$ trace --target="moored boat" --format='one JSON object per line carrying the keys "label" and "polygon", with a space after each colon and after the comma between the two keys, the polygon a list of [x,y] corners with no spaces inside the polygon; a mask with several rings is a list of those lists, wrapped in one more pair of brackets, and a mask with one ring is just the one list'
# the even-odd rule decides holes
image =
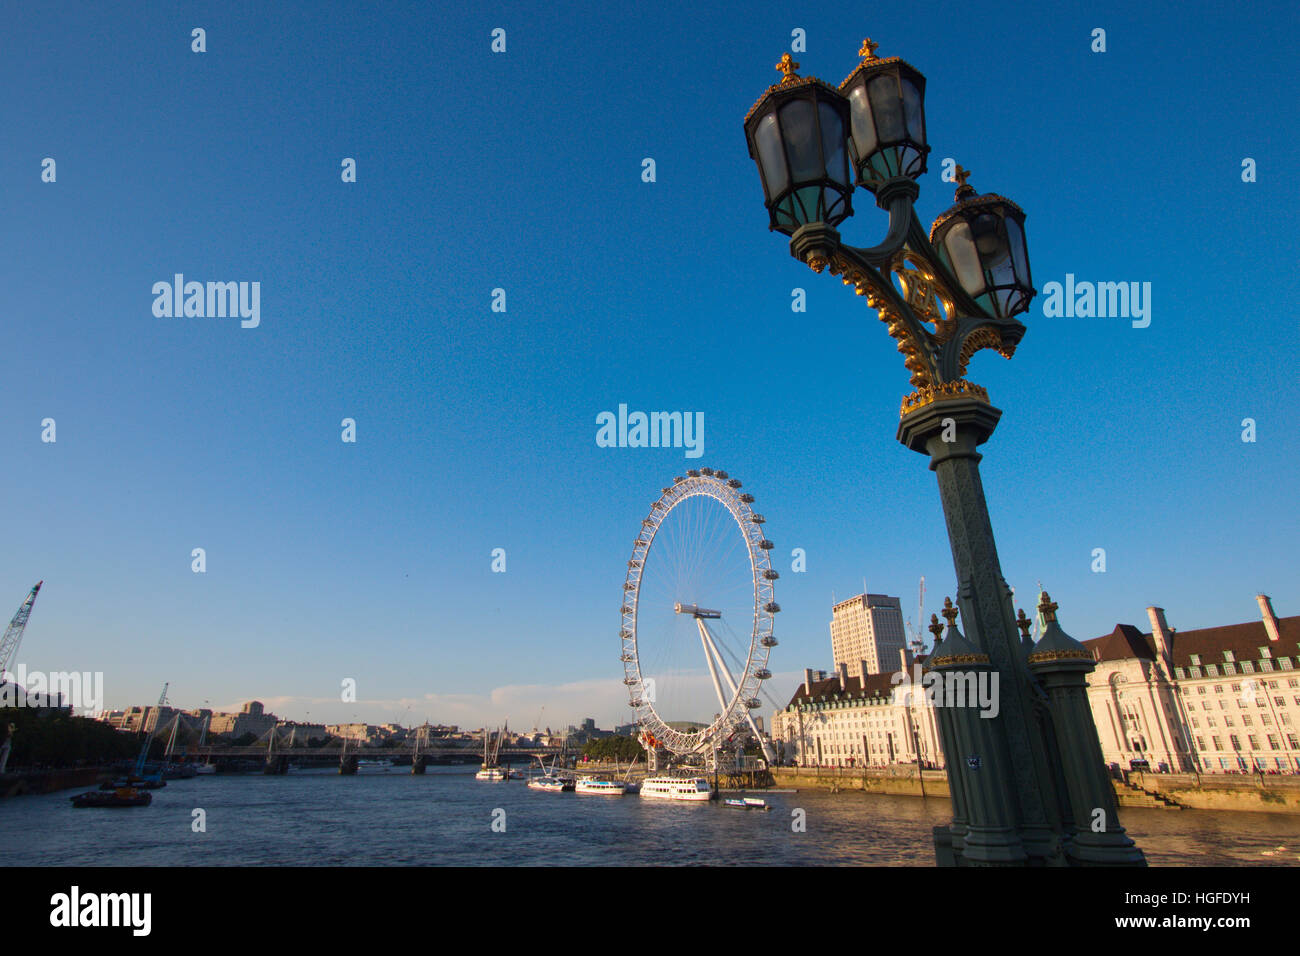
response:
{"label": "moored boat", "polygon": [[540,790],[547,792],[557,792],[572,791],[574,787],[574,781],[554,775],[548,774],[542,776],[529,779],[527,785],[530,789]]}
{"label": "moored boat", "polygon": [[700,777],[652,776],[642,781],[640,792],[640,797],[647,798],[686,801],[708,801],[714,796],[707,778]]}
{"label": "moored boat", "polygon": [[75,807],[103,807],[108,808],[142,806],[150,805],[152,798],[152,794],[146,791],[141,791],[131,787],[121,787],[111,791],[88,791],[69,798]]}
{"label": "moored boat", "polygon": [[614,796],[624,796],[627,791],[627,786],[623,781],[600,779],[589,777],[577,779],[575,786],[575,793],[584,794]]}

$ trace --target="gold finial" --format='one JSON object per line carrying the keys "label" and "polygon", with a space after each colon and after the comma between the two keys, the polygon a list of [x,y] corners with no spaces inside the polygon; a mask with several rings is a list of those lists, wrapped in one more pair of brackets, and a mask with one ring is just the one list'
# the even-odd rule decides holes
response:
{"label": "gold finial", "polygon": [[1040,601],[1038,609],[1045,623],[1051,623],[1056,621],[1056,612],[1058,608],[1058,604],[1052,602],[1048,594],[1044,590],[1040,594]]}
{"label": "gold finial", "polygon": [[1018,617],[1016,621],[1016,625],[1021,631],[1023,640],[1030,640],[1029,633],[1033,623],[1025,614],[1023,608],[1018,609]]}
{"label": "gold finial", "polygon": [[955,627],[956,619],[958,615],[958,610],[953,604],[950,597],[945,597],[944,607],[941,613],[948,622],[949,627]]}
{"label": "gold finial", "polygon": [[955,199],[958,200],[975,194],[974,187],[969,186],[967,181],[972,172],[957,164],[954,173],[954,178],[958,185],[955,195]]}
{"label": "gold finial", "polygon": [[782,83],[788,83],[798,78],[795,72],[800,66],[799,62],[794,61],[790,53],[785,53],[774,68],[784,73]]}
{"label": "gold finial", "polygon": [[942,639],[943,625],[939,623],[937,615],[932,613],[931,620],[931,624],[927,627],[935,637],[936,644]]}
{"label": "gold finial", "polygon": [[879,44],[869,38],[865,38],[858,55],[864,59],[864,61],[876,59],[875,52]]}

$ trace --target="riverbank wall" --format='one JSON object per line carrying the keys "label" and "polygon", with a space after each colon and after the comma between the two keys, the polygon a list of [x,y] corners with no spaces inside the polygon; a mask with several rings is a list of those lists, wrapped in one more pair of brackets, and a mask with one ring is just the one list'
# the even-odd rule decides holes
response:
{"label": "riverbank wall", "polygon": [[42,794],[68,789],[91,786],[106,778],[107,772],[100,768],[77,768],[37,771],[24,771],[0,774],[0,798],[31,794]]}
{"label": "riverbank wall", "polygon": [[[1246,776],[1142,773],[1125,773],[1125,779],[1113,781],[1118,806],[1172,809],[1195,809],[1240,812],[1266,812],[1300,814],[1300,776]],[[783,788],[828,790],[832,792],[849,791],[946,799],[950,798],[946,772],[928,771],[919,779],[915,767],[866,769],[836,768],[776,768],[772,771],[777,786]]]}

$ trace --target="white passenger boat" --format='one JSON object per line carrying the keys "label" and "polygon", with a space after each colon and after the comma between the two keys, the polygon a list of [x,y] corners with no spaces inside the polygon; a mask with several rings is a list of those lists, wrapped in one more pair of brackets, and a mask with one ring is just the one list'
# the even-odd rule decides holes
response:
{"label": "white passenger boat", "polygon": [[709,801],[713,796],[709,781],[703,777],[652,776],[643,780],[640,789],[640,795],[644,798],[689,801]]}
{"label": "white passenger boat", "polygon": [[504,739],[505,731],[501,730],[490,737],[485,726],[484,731],[484,756],[481,768],[476,774],[476,779],[484,781],[504,781],[509,779],[512,775],[509,770],[498,765],[499,753]]}
{"label": "white passenger boat", "polygon": [[622,781],[597,779],[590,777],[583,777],[576,782],[575,792],[579,794],[590,794],[612,796],[623,796],[627,791],[626,784]]}
{"label": "white passenger boat", "polygon": [[574,789],[573,781],[557,776],[548,774],[547,775],[530,778],[527,784],[528,788],[548,792],[561,792]]}

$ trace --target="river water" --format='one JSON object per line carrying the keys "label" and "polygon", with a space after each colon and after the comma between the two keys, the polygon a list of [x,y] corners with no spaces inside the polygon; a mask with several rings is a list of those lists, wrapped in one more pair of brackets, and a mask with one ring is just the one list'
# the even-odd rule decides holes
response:
{"label": "river water", "polygon": [[[13,863],[88,866],[296,865],[620,865],[710,864],[793,865],[933,865],[931,827],[951,819],[947,800],[817,791],[768,794],[771,812],[732,810],[716,802],[696,804],[532,791],[520,780],[497,783],[475,781],[473,767],[431,767],[425,776],[411,776],[409,769],[347,777],[323,770],[283,775],[217,775],[174,781],[156,792],[150,807],[112,810],[72,808],[73,791],[0,800],[0,835],[14,853]],[[1154,865],[1297,865],[1300,861],[1300,815],[1135,809],[1122,810],[1120,819]],[[204,811],[205,832],[195,832],[196,808]],[[32,856],[20,859],[19,847],[32,847]]]}

